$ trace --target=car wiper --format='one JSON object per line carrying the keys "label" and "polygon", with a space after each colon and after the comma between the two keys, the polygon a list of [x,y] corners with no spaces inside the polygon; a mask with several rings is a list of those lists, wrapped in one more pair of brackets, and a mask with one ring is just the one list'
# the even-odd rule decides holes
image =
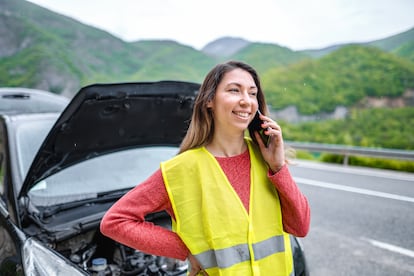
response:
{"label": "car wiper", "polygon": [[73,202],[63,203],[58,205],[47,207],[39,212],[39,218],[44,219],[54,215],[60,212],[93,203],[103,203],[113,201],[118,199],[123,196],[126,192],[130,190],[130,188],[126,189],[123,189],[106,192],[98,193],[95,198],[90,198]]}

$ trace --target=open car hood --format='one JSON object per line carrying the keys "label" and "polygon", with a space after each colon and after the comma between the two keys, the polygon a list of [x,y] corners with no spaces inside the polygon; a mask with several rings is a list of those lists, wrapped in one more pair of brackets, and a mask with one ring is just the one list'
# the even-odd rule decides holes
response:
{"label": "open car hood", "polygon": [[106,84],[96,84],[82,88],[74,97],[53,126],[36,155],[23,184],[19,197],[26,195],[31,188],[39,181],[63,169],[88,159],[108,153],[129,148],[152,145],[168,145],[175,146],[179,145],[186,132],[191,115],[194,101],[200,85],[195,83],[171,81],[155,82]]}

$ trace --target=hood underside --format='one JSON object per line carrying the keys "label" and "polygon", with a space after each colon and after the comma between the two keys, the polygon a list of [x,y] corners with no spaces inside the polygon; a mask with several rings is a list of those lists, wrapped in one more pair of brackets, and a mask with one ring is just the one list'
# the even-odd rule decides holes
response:
{"label": "hood underside", "polygon": [[25,195],[35,183],[67,167],[78,163],[84,160],[112,152],[135,147],[157,145],[179,145],[186,132],[191,116],[194,100],[200,85],[195,83],[171,81],[161,81],[161,82],[98,84],[85,87],[78,92],[58,119],[40,148],[30,168],[19,196]]}

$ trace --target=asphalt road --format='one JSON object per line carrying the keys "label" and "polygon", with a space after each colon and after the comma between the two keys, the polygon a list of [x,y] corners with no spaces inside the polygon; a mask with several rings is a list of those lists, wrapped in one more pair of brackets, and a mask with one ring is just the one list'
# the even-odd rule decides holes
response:
{"label": "asphalt road", "polygon": [[328,165],[302,161],[297,161],[298,165],[289,166],[292,174],[302,191],[308,198],[311,209],[311,228],[307,237],[300,239],[305,248],[305,252],[310,270],[312,276],[368,275],[383,276],[414,275],[414,174],[389,171]]}

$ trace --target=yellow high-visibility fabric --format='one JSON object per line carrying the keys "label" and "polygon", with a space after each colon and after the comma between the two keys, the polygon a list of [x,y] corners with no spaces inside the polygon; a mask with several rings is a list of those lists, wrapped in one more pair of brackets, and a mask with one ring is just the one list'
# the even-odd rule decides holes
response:
{"label": "yellow high-visibility fabric", "polygon": [[[214,156],[203,147],[186,151],[167,161],[160,164],[165,184],[176,219],[173,223],[173,228],[196,258],[200,254],[213,250],[218,251],[240,245],[248,245],[249,259],[224,268],[214,267],[205,269],[210,276],[215,275],[289,275],[292,271],[293,262],[289,236],[283,230],[280,202],[275,187],[269,180],[267,176],[268,168],[257,147],[250,139],[246,138],[249,150],[251,163],[251,181],[249,214],[245,208]],[[253,248],[256,244],[276,236],[282,236],[284,251],[277,252],[256,260]]]}

